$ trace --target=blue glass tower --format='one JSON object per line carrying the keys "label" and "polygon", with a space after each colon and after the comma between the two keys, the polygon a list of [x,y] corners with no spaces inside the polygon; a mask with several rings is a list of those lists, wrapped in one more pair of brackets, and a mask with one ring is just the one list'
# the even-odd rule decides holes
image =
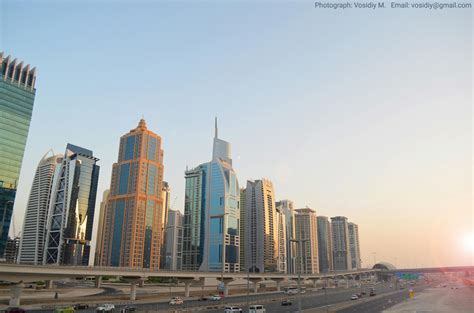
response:
{"label": "blue glass tower", "polygon": [[216,121],[213,148],[213,157],[211,161],[200,165],[196,168],[186,172],[186,190],[183,243],[183,270],[190,270],[236,272],[240,271],[239,262],[239,252],[240,242],[239,238],[240,195],[239,186],[236,174],[232,167],[230,143],[218,138],[217,119]]}
{"label": "blue glass tower", "polygon": [[35,96],[36,68],[30,66],[9,56],[6,56],[0,51],[0,259],[3,258],[12,217],[17,186],[31,119],[32,115]]}

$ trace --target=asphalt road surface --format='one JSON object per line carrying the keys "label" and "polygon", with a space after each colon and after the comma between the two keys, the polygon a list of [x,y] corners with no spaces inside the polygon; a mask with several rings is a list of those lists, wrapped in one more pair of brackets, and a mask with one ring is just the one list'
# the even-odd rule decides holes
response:
{"label": "asphalt road surface", "polygon": [[[199,312],[216,313],[223,313],[225,305],[231,305],[241,307],[245,313],[249,307],[246,306],[247,300],[250,305],[255,304],[263,304],[268,313],[276,313],[280,312],[285,313],[294,312],[298,312],[298,300],[301,296],[301,306],[302,310],[340,303],[350,300],[352,294],[361,292],[360,286],[355,288],[348,288],[330,289],[315,291],[307,291],[305,294],[288,296],[282,293],[257,294],[244,295],[232,297],[219,301],[210,301],[186,300],[183,306],[175,307],[176,309],[199,308]],[[339,311],[344,313],[353,312],[378,312],[388,307],[387,304],[388,299],[375,299],[368,304],[361,304],[359,309],[356,311]],[[151,304],[135,304],[137,311],[144,312],[160,311],[165,312],[174,308],[165,302],[160,302]],[[374,287],[378,296],[390,292],[395,290],[387,285],[378,284]],[[397,297],[401,299],[409,293],[406,289],[401,291],[395,295],[390,297],[395,304],[400,302]],[[292,306],[282,306],[280,302],[284,299],[288,299],[292,301]],[[50,313],[54,310],[28,310],[28,312],[43,313]],[[95,307],[90,309],[77,311],[75,312],[91,313],[95,312]],[[365,286],[361,289],[368,294],[362,298],[368,298],[369,290],[369,286]],[[125,304],[116,306],[115,312],[120,312],[120,310]],[[371,310],[376,307],[378,310]],[[357,304],[355,308],[359,307]],[[80,300],[81,303],[85,302]]]}

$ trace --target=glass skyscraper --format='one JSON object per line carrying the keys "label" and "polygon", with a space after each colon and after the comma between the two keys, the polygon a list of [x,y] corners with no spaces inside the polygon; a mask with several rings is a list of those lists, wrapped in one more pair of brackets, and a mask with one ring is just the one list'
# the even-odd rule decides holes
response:
{"label": "glass skyscraper", "polygon": [[213,148],[213,157],[211,161],[200,165],[195,169],[186,171],[185,212],[183,226],[183,270],[219,271],[232,272],[240,271],[239,249],[240,245],[239,229],[240,209],[239,203],[240,199],[239,185],[236,174],[233,169],[229,143],[218,138],[217,119],[216,121]]}
{"label": "glass skyscraper", "polygon": [[27,138],[32,114],[36,90],[35,88],[36,74],[36,68],[32,68],[28,65],[9,56],[5,56],[0,52],[0,161],[0,259],[3,258],[10,226],[18,181]]}
{"label": "glass skyscraper", "polygon": [[161,137],[147,129],[146,122],[142,118],[136,128],[124,135],[120,139],[118,162],[113,165],[110,192],[106,208],[103,229],[103,238],[101,256],[101,265],[136,268],[160,269],[160,250],[162,246],[164,213],[163,208],[163,154]]}
{"label": "glass skyscraper", "polygon": [[70,265],[89,265],[90,247],[90,242],[92,238],[92,232],[99,173],[99,167],[96,163],[98,160],[90,150],[70,144],[68,144],[61,163],[56,166],[50,195],[48,216],[46,228],[47,232],[43,260],[43,264]]}

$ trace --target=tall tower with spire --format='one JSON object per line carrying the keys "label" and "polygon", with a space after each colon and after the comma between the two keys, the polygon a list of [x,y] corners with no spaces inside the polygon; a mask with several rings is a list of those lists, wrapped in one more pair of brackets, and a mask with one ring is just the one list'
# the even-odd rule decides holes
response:
{"label": "tall tower with spire", "polygon": [[240,241],[239,227],[240,211],[239,207],[240,197],[239,185],[236,174],[232,167],[231,150],[230,143],[218,138],[217,117],[215,123],[212,161],[204,163],[195,168],[185,172],[186,185],[185,192],[185,208],[183,230],[183,247],[182,266],[183,270],[219,271],[232,272],[240,271],[239,253]]}
{"label": "tall tower with spire", "polygon": [[163,178],[163,154],[161,137],[148,129],[145,120],[141,119],[137,127],[120,138],[118,162],[113,165],[110,193],[106,207],[103,229],[103,238],[101,256],[101,265],[106,266],[158,269],[160,262],[160,252],[163,235],[163,200],[162,196]]}

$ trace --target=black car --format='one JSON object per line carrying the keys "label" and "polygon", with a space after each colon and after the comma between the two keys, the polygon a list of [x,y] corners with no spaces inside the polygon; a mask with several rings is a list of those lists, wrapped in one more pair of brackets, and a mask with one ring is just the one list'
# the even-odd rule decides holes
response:
{"label": "black car", "polygon": [[72,307],[74,307],[74,310],[79,310],[88,309],[89,307],[89,305],[87,304],[76,304]]}
{"label": "black car", "polygon": [[132,305],[128,305],[124,307],[121,311],[122,313],[126,313],[135,312],[137,308],[135,307],[137,306]]}
{"label": "black car", "polygon": [[292,302],[290,300],[286,299],[282,301],[281,305],[283,306],[287,306],[292,305]]}
{"label": "black car", "polygon": [[371,296],[375,296],[376,295],[375,291],[372,290],[372,292],[371,290],[369,295]]}

